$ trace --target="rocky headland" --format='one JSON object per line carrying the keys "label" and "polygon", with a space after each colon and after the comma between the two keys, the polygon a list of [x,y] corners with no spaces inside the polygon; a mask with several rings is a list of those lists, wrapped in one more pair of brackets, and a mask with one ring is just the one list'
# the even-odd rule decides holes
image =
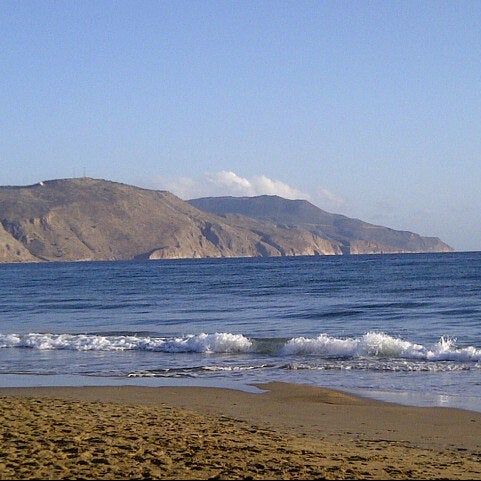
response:
{"label": "rocky headland", "polygon": [[423,237],[411,232],[399,231],[326,212],[304,200],[289,200],[274,196],[263,196],[248,198],[225,197],[198,199],[187,202],[166,191],[156,191],[104,180],[87,178],[44,181],[30,186],[0,187],[0,262],[71,261],[183,258],[280,256],[423,252],[451,252],[452,248],[435,237]]}

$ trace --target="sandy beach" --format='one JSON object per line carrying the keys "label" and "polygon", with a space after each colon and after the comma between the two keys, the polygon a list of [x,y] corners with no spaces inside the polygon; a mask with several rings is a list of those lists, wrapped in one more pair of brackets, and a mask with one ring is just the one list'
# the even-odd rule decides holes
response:
{"label": "sandy beach", "polygon": [[409,407],[369,400],[327,389],[280,383],[259,386],[265,392],[257,394],[219,388],[175,387],[150,388],[144,387],[0,388],[1,436],[0,479],[121,478],[237,479],[242,478],[265,479],[325,478],[330,479],[394,479],[417,478],[481,479],[481,413],[453,409]]}

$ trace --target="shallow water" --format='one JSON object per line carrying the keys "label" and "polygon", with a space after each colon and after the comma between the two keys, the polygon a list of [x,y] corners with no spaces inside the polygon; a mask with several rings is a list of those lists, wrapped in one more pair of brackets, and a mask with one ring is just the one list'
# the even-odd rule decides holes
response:
{"label": "shallow water", "polygon": [[0,382],[4,385],[58,384],[59,378],[78,383],[140,383],[159,386],[168,383],[239,386],[272,380],[324,385],[389,400],[424,405],[450,405],[481,411],[481,253],[446,254],[191,260],[0,265]]}

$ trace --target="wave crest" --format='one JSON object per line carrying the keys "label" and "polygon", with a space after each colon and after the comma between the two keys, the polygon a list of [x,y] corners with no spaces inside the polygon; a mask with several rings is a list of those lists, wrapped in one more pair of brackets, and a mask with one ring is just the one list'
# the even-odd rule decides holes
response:
{"label": "wave crest", "polygon": [[235,353],[248,352],[252,346],[252,342],[241,334],[223,333],[188,335],[184,337],[164,338],[128,336],[113,336],[58,334],[45,334],[31,333],[22,335],[18,334],[0,334],[0,348],[30,348],[42,350],[106,351],[123,351],[127,350],[181,353]]}
{"label": "wave crest", "polygon": [[456,340],[443,336],[431,349],[422,345],[403,340],[380,332],[369,332],[358,338],[350,338],[344,339],[332,337],[326,334],[322,334],[315,338],[300,337],[289,340],[282,349],[284,355],[309,355],[330,358],[355,358],[364,357],[387,358],[396,358],[433,361],[453,361],[462,362],[471,361],[476,362],[481,360],[481,350],[471,346],[463,348],[456,348]]}
{"label": "wave crest", "polygon": [[223,333],[187,335],[183,337],[141,337],[133,335],[111,336],[79,334],[42,334],[38,333],[22,334],[0,334],[0,348],[29,348],[43,350],[108,351],[147,351],[173,353],[255,353],[267,356],[314,356],[327,359],[358,359],[363,358],[386,359],[400,359],[425,361],[481,362],[481,349],[470,346],[461,348],[456,346],[456,339],[442,337],[437,343],[430,347],[408,341],[380,332],[369,332],[357,338],[339,338],[323,334],[313,338],[303,337],[292,338],[283,344],[278,345],[278,340],[252,340],[241,334]]}

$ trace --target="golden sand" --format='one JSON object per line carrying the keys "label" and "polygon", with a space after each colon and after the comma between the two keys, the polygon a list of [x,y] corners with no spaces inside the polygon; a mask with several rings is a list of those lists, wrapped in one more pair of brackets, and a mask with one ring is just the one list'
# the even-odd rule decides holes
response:
{"label": "golden sand", "polygon": [[121,479],[125,478],[232,479],[246,478],[263,479],[327,478],[332,479],[360,478],[395,479],[418,478],[481,479],[481,414],[460,410],[406,407],[366,400],[329,390],[284,384],[270,384],[266,394],[251,394],[231,390],[207,388],[49,388],[0,390],[0,479],[25,478],[59,479],[74,478]]}

